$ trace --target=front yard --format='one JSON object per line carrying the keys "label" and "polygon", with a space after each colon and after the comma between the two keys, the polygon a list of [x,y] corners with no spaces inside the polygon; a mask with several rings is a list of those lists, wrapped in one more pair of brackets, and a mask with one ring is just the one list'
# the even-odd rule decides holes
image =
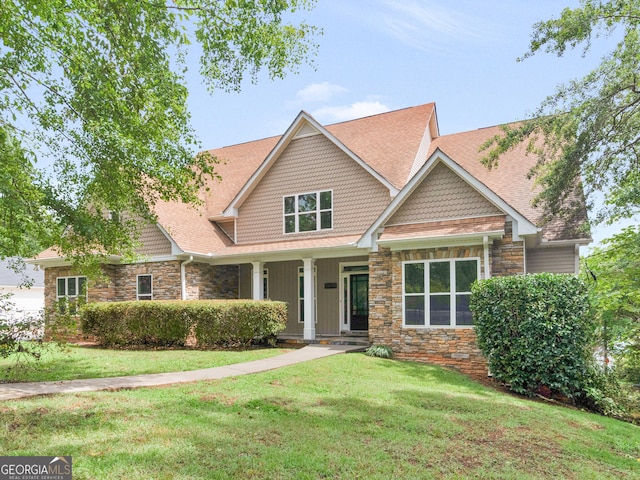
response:
{"label": "front yard", "polygon": [[113,350],[94,347],[80,347],[70,344],[67,350],[62,351],[53,347],[46,349],[40,361],[36,362],[27,356],[20,357],[22,362],[16,363],[15,358],[0,359],[0,382],[71,380],[194,370],[215,367],[256,360],[285,353],[286,349],[263,348],[240,351],[210,351],[186,349],[164,350]]}
{"label": "front yard", "polygon": [[359,354],[345,354],[248,376],[168,387],[35,398],[0,403],[0,450],[5,455],[72,455],[75,479],[125,478],[184,479],[217,478],[301,479],[332,478],[573,478],[577,479],[636,478],[640,475],[640,429],[634,425],[567,408],[521,399],[489,389],[453,372],[432,366],[374,358]]}

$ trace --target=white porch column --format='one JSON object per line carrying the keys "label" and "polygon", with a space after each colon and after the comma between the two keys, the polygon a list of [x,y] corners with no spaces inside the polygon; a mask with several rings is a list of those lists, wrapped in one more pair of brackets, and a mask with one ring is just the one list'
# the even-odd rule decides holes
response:
{"label": "white porch column", "polygon": [[303,258],[303,267],[304,307],[304,325],[303,336],[304,340],[315,340],[315,278],[314,271],[315,259],[309,258]]}
{"label": "white porch column", "polygon": [[252,262],[252,300],[263,300],[263,262],[257,262]]}
{"label": "white porch column", "polygon": [[488,236],[483,236],[483,240],[484,274],[484,279],[488,279],[491,278],[490,262],[489,251],[489,241]]}

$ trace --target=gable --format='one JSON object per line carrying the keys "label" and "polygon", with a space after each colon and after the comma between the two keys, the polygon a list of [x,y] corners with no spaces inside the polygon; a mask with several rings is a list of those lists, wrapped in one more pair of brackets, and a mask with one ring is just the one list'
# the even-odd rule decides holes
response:
{"label": "gable", "polygon": [[422,182],[409,196],[391,218],[387,221],[385,225],[398,225],[452,219],[499,215],[503,213],[499,209],[442,162],[439,162]]}
{"label": "gable", "polygon": [[[267,241],[290,240],[312,235],[339,235],[364,232],[383,210],[390,200],[389,189],[358,163],[324,135],[313,135],[291,140],[241,205],[238,212],[237,235],[237,243],[246,243]],[[293,195],[326,190],[331,190],[333,194],[333,229],[314,232],[283,234],[283,197]]]}
{"label": "gable", "polygon": [[156,224],[147,224],[142,230],[139,241],[141,245],[136,251],[137,254],[148,256],[170,255],[172,252],[172,246],[170,241],[162,231],[158,227]]}

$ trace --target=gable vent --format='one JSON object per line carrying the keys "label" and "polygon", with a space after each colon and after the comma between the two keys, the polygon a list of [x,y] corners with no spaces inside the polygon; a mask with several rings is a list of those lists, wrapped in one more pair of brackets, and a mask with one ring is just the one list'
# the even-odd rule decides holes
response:
{"label": "gable vent", "polygon": [[305,123],[298,131],[293,138],[301,138],[320,134],[320,132],[311,125],[307,123]]}

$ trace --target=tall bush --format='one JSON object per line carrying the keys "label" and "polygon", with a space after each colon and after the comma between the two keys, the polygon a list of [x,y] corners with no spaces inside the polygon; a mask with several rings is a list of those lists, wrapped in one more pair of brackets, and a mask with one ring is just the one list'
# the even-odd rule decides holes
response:
{"label": "tall bush", "polygon": [[497,277],[476,282],[472,288],[471,305],[479,346],[484,355],[488,358],[490,369],[494,377],[508,384],[513,391],[530,395],[543,389],[572,398],[581,392],[592,361],[592,350],[595,327],[590,310],[587,288],[584,282],[574,275],[536,274],[523,276]]}

